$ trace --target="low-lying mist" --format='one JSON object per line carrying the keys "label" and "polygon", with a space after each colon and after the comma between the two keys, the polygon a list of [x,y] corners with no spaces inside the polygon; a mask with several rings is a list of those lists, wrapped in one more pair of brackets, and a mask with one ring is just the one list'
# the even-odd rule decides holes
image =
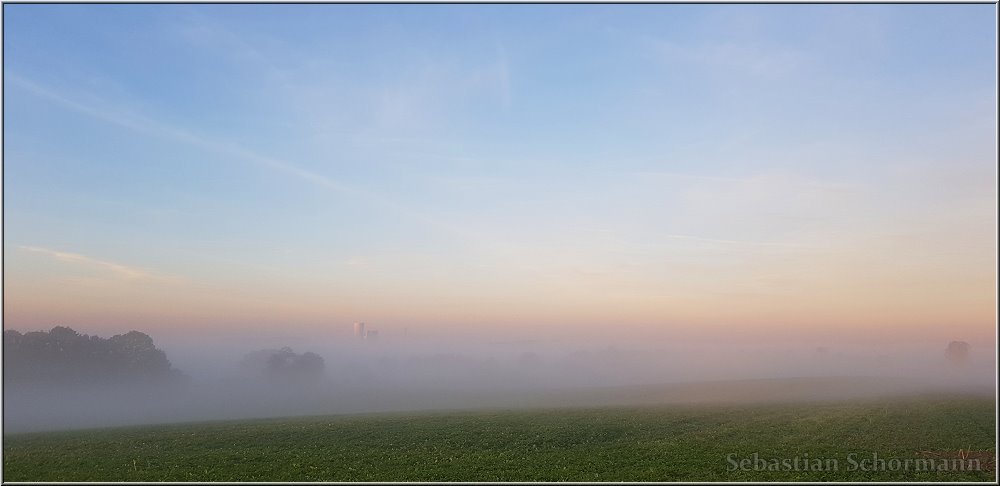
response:
{"label": "low-lying mist", "polygon": [[390,337],[348,337],[322,340],[302,338],[156,342],[183,379],[115,381],[9,379],[10,356],[5,348],[4,433],[102,426],[263,417],[439,409],[592,406],[622,404],[697,403],[829,400],[929,392],[993,395],[995,384],[995,351],[991,343],[969,343],[967,355],[951,356],[946,353],[947,343],[866,346],[825,344],[620,341],[608,342],[508,341]]}

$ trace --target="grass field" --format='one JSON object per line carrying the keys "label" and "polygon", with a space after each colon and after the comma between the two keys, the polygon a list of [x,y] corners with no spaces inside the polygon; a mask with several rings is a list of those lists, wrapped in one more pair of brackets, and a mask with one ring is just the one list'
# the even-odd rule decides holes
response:
{"label": "grass field", "polygon": [[[991,398],[924,396],[901,399],[876,399],[806,404],[682,405],[572,409],[504,410],[316,417],[111,428],[95,430],[17,434],[4,437],[3,473],[4,481],[654,481],[885,480],[994,481],[995,458],[984,462],[984,471],[853,471],[847,455],[854,453],[856,458],[913,459],[920,453],[948,456],[962,450],[987,451],[994,458],[995,408]],[[750,458],[756,452],[761,459],[806,457],[838,460],[837,471],[733,471],[727,456]]]}

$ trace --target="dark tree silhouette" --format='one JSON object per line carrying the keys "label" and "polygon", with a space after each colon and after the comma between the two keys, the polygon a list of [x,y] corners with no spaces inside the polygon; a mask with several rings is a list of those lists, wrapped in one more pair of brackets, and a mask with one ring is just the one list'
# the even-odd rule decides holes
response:
{"label": "dark tree silhouette", "polygon": [[135,383],[139,382],[156,383],[183,380],[183,375],[172,367],[164,352],[156,348],[151,338],[146,334],[135,331],[105,339],[98,336],[82,335],[69,327],[57,326],[47,332],[39,331],[23,333],[13,330],[5,331],[3,337],[5,382],[16,385],[33,383],[42,384]]}

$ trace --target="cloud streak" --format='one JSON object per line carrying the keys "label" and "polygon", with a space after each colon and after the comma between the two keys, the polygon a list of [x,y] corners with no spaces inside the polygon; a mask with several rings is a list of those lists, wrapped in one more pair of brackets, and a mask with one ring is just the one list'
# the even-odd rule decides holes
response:
{"label": "cloud streak", "polygon": [[6,75],[6,81],[25,89],[33,94],[98,119],[132,130],[155,136],[174,140],[215,152],[258,164],[341,194],[355,198],[375,207],[381,208],[468,241],[472,236],[462,229],[415,210],[411,206],[392,200],[373,192],[360,189],[324,175],[304,169],[296,165],[281,159],[263,155],[233,142],[215,140],[200,136],[183,129],[162,123],[146,116],[125,110],[104,108],[95,104],[86,103],[64,95],[28,79],[15,75]]}
{"label": "cloud streak", "polygon": [[71,264],[103,269],[121,278],[128,280],[143,280],[156,278],[156,276],[142,269],[108,261],[102,260],[76,253],[67,252],[32,246],[20,246],[21,250],[47,255],[59,261]]}
{"label": "cloud streak", "polygon": [[7,81],[38,96],[100,120],[131,130],[184,143],[220,154],[231,156],[243,161],[266,167],[351,198],[436,230],[489,255],[491,259],[503,261],[507,265],[517,264],[497,246],[495,237],[452,224],[431,216],[412,207],[370,191],[359,189],[335,179],[302,168],[281,159],[263,155],[233,142],[216,140],[197,135],[181,128],[162,123],[149,117],[125,109],[104,107],[102,103],[87,103],[62,94],[28,79],[15,75],[7,75]]}
{"label": "cloud streak", "polygon": [[658,55],[666,62],[693,65],[751,75],[761,78],[775,78],[793,73],[807,62],[806,56],[801,52],[784,46],[770,45],[762,45],[758,42],[708,42],[697,44],[685,44],[654,37],[646,37],[641,39]]}

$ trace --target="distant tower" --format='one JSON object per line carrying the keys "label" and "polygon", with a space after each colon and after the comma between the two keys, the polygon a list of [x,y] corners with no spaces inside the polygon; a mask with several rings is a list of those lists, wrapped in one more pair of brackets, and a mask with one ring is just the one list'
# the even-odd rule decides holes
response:
{"label": "distant tower", "polygon": [[354,336],[361,338],[365,337],[365,322],[354,322]]}

